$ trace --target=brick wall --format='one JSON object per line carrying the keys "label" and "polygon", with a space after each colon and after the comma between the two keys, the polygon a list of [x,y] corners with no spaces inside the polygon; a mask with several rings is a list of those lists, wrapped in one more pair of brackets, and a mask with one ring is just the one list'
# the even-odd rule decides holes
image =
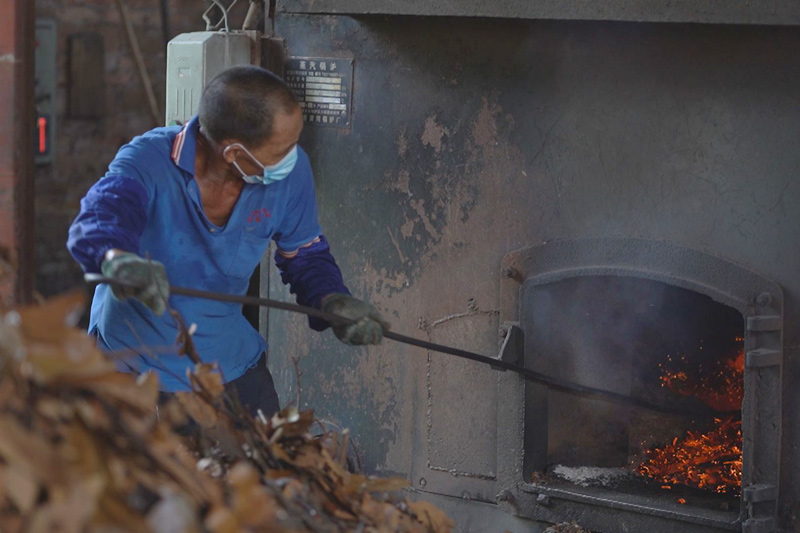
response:
{"label": "brick wall", "polygon": [[[58,119],[54,163],[36,168],[36,291],[46,296],[58,293],[81,283],[81,271],[65,248],[68,226],[78,212],[80,200],[90,186],[102,175],[119,147],[134,136],[153,127],[144,91],[137,75],[135,62],[128,48],[123,25],[114,0],[37,0],[37,16],[55,18],[58,25],[58,84],[57,99]],[[101,36],[105,49],[103,69],[105,81],[105,94],[96,95],[104,100],[105,112],[99,119],[73,119],[68,116],[67,55],[69,37],[80,32],[95,32]],[[125,0],[134,25],[163,115],[166,52],[160,14],[159,0]],[[169,0],[170,35],[206,29],[201,14],[207,4],[201,0]],[[231,21],[240,27],[244,17],[239,7],[246,7],[247,2],[241,2]]]}

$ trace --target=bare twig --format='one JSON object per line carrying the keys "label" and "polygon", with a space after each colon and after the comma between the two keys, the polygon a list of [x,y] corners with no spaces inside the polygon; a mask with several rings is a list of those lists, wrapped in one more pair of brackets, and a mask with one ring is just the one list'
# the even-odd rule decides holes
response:
{"label": "bare twig", "polygon": [[346,468],[347,460],[347,451],[349,444],[349,439],[350,433],[349,429],[344,429],[341,433],[339,437],[339,455],[338,460],[339,464]]}

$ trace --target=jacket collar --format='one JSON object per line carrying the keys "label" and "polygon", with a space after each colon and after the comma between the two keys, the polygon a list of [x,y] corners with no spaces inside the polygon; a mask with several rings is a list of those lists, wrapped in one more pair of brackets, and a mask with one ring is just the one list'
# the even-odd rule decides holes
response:
{"label": "jacket collar", "polygon": [[197,137],[199,130],[199,120],[196,114],[183,128],[178,134],[174,141],[171,156],[175,164],[181,169],[194,175],[195,171],[195,157],[196,153]]}

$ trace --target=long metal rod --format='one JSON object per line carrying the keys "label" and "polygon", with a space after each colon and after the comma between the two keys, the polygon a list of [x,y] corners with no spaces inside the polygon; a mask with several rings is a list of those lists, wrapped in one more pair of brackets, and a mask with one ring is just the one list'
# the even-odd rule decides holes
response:
{"label": "long metal rod", "polygon": [[[642,408],[667,414],[699,418],[734,416],[740,416],[740,411],[723,412],[710,409],[688,409],[657,404],[641,399],[606,390],[585,386],[543,374],[505,361],[464,350],[411,337],[390,331],[385,331],[383,337],[405,344],[474,361],[519,374],[531,381],[543,384],[553,389],[579,395],[596,397],[620,404]],[[341,316],[325,312],[318,309],[282,301],[256,297],[225,294],[170,285],[170,294],[211,300],[272,308],[298,313],[322,319],[333,325],[351,324],[352,320]],[[96,275],[86,275],[86,281],[92,284],[108,284],[127,285],[116,280]]]}

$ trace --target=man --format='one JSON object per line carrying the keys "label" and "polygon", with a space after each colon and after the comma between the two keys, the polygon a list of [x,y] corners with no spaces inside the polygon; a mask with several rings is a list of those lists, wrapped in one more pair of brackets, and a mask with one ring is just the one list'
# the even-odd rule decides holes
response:
{"label": "man", "polygon": [[[186,369],[192,363],[175,351],[176,325],[165,310],[168,305],[180,313],[187,324],[197,324],[193,342],[203,361],[217,361],[228,388],[234,388],[251,412],[269,416],[280,408],[265,356],[266,343],[244,318],[239,305],[169,295],[169,283],[229,294],[245,294],[251,275],[272,240],[277,243],[276,263],[298,302],[354,319],[353,325],[334,327],[337,338],[349,344],[378,344],[387,326],[374,307],[351,297],[318,223],[313,177],[308,156],[297,144],[303,126],[302,112],[291,90],[278,77],[259,67],[234,67],[212,81],[202,95],[198,114],[183,127],[158,128],[137,137],[121,148],[106,173],[83,198],[79,215],[70,227],[67,247],[85,271],[141,285],[140,289],[101,285],[96,289],[91,307],[90,330],[103,350],[133,352],[139,356],[127,369],[158,372],[163,392],[187,390]],[[320,331],[329,326],[323,320],[309,319],[311,328]]]}

